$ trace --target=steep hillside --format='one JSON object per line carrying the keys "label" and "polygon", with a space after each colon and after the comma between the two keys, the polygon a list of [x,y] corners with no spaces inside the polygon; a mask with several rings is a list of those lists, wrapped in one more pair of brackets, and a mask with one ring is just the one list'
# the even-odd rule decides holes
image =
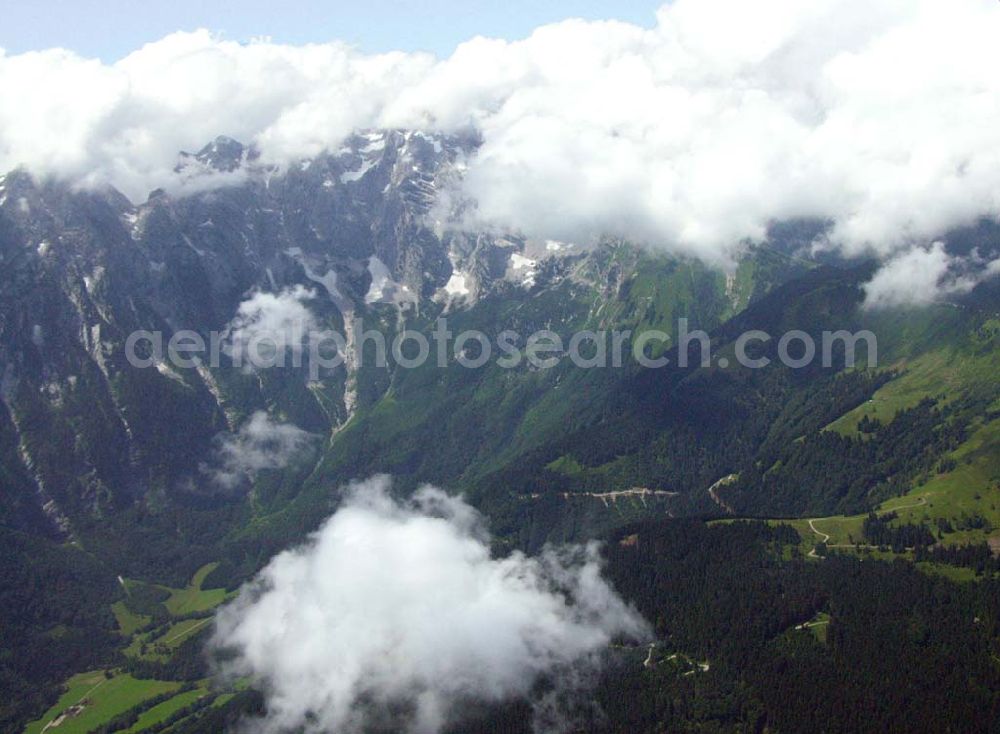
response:
{"label": "steep hillside", "polygon": [[[802,255],[818,226],[804,221],[775,226],[768,241],[748,246],[730,272],[611,239],[587,247],[464,229],[464,202],[442,211],[435,194],[450,187],[476,141],[391,131],[356,134],[342,149],[279,171],[260,164],[254,151],[225,138],[181,159],[182,186],[135,206],[114,191],[84,191],[14,172],[1,179],[0,240],[0,535],[11,583],[0,601],[0,618],[21,640],[0,662],[4,697],[0,726],[58,717],[71,703],[56,686],[69,679],[69,697],[108,669],[105,718],[137,719],[152,710],[214,723],[260,702],[249,692],[208,687],[200,646],[213,608],[276,553],[306,536],[337,506],[339,488],[351,480],[387,471],[404,494],[429,481],[463,494],[488,517],[498,551],[537,550],[549,542],[613,536],[627,524],[670,517],[789,519],[799,534],[780,554],[866,553],[917,561],[923,569],[959,575],[995,573],[986,545],[1000,526],[1000,390],[996,383],[1000,338],[996,284],[988,282],[951,304],[914,310],[867,310],[862,303],[873,265]],[[344,335],[343,363],[316,373],[297,362],[310,340],[277,343],[284,365],[262,368],[236,363],[237,345],[253,338],[256,323],[285,325],[291,316]],[[441,317],[453,336],[472,329],[492,341],[493,358],[470,368],[481,353],[477,341],[411,368],[400,353],[377,365],[367,330],[391,340],[407,330],[432,338]],[[140,348],[146,367],[130,363],[125,345],[134,332],[162,332],[165,341],[187,329],[207,343],[221,334],[218,359],[187,368]],[[879,357],[861,347],[855,365],[846,363],[843,342],[802,368],[781,363],[779,338],[796,329],[822,346],[825,332],[871,330]],[[561,338],[554,366],[498,364],[497,335],[515,333],[513,345],[527,354],[526,337],[544,330]],[[576,366],[569,358],[574,333],[621,333],[619,364],[608,341],[605,366]],[[985,252],[1000,245],[993,228],[981,227],[954,240]],[[769,363],[753,370],[739,364],[741,336],[753,330],[772,336],[747,345],[747,357]],[[668,363],[653,369],[639,364],[632,348],[657,330],[642,354]],[[42,666],[28,653],[50,640],[55,654]],[[587,339],[576,356],[598,359],[600,348]],[[703,364],[700,339],[683,337],[703,330],[711,357]]]}

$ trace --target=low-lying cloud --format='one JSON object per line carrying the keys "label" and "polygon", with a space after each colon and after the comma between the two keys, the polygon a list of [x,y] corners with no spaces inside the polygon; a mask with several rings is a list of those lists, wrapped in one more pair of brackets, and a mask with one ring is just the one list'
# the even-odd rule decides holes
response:
{"label": "low-lying cloud", "polygon": [[418,732],[436,732],[459,717],[463,704],[500,702],[529,695],[541,677],[577,680],[616,635],[646,637],[649,628],[601,577],[601,565],[595,545],[549,549],[537,558],[515,553],[505,558],[493,558],[480,514],[461,500],[426,485],[410,501],[398,502],[389,495],[390,479],[382,476],[350,485],[343,505],[304,546],[280,554],[262,571],[258,579],[218,615],[215,643],[235,657],[224,668],[229,674],[251,676],[266,692],[268,716],[260,725],[264,731],[351,732],[373,725]]}
{"label": "low-lying cloud", "polygon": [[967,294],[983,281],[1000,274],[1000,258],[988,261],[975,252],[968,256],[949,255],[943,243],[935,242],[927,247],[915,247],[899,254],[886,261],[865,286],[865,305],[870,308],[926,305],[953,296]]}
{"label": "low-lying cloud", "polygon": [[235,317],[226,327],[226,347],[237,362],[263,366],[271,364],[281,364],[288,351],[300,355],[304,347],[303,342],[307,334],[318,329],[318,323],[305,302],[315,297],[315,292],[299,284],[276,293],[257,291],[239,305]]}
{"label": "low-lying cloud", "polygon": [[484,143],[468,163],[463,193],[478,200],[480,217],[540,238],[583,241],[603,234],[617,234],[718,262],[730,260],[744,238],[761,238],[772,221],[806,216],[834,222],[829,239],[852,255],[869,251],[885,256],[916,243],[924,246],[950,228],[1000,211],[1000,5],[990,0],[678,0],[662,6],[649,29],[627,23],[569,20],[542,27],[522,41],[473,38],[442,61],[425,54],[364,55],[341,43],[292,46],[263,42],[240,44],[201,32],[173,34],[109,65],[58,50],[0,57],[0,170],[23,164],[35,171],[92,181],[113,181],[136,199],[170,178],[180,149],[194,150],[221,133],[258,145],[266,161],[286,162],[334,147],[355,128],[404,127],[433,131],[478,130]]}
{"label": "low-lying cloud", "polygon": [[216,440],[211,462],[202,465],[201,471],[222,488],[233,489],[251,480],[262,470],[283,468],[309,451],[314,444],[317,436],[289,423],[273,420],[265,411],[256,411],[236,433],[220,434]]}

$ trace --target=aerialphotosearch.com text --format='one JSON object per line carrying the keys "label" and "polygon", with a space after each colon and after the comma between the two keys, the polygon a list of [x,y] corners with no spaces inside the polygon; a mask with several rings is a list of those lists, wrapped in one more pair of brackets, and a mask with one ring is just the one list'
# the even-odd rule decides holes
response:
{"label": "aerialphotosearch.com text", "polygon": [[672,365],[728,368],[736,365],[748,369],[761,369],[776,360],[793,370],[813,365],[818,357],[823,367],[854,367],[860,346],[864,347],[866,365],[877,366],[877,339],[871,331],[823,331],[817,339],[803,330],[790,330],[776,337],[761,330],[749,330],[720,346],[716,356],[710,335],[701,329],[690,329],[687,318],[677,320],[676,338],[661,330],[580,330],[566,337],[546,328],[526,335],[507,329],[491,337],[479,330],[465,330],[455,334],[448,326],[447,318],[438,318],[430,331],[404,330],[389,337],[356,319],[343,331],[307,329],[303,324],[287,323],[278,328],[244,327],[237,331],[210,332],[207,337],[189,329],[167,334],[156,331],[137,331],[130,334],[125,343],[126,358],[133,367],[142,368],[164,363],[182,369],[228,365],[255,370],[279,367],[307,368],[313,380],[345,364],[355,369],[361,366],[418,368],[430,363],[443,368],[453,364],[475,370],[492,363],[503,369],[513,369],[526,364],[535,369],[550,369],[567,360],[580,369],[622,367],[629,359],[641,367],[656,369]]}

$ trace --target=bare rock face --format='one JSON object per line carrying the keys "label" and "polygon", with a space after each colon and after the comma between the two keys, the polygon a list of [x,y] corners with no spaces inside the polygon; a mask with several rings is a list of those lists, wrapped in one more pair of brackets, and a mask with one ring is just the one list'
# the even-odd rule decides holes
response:
{"label": "bare rock face", "polygon": [[[136,330],[161,331],[166,337],[185,328],[204,334],[224,329],[252,293],[306,286],[317,294],[315,307],[330,323],[349,331],[352,318],[394,307],[403,312],[460,307],[509,284],[524,277],[510,268],[512,255],[524,251],[524,239],[463,229],[462,216],[469,203],[442,205],[461,176],[464,158],[475,150],[476,139],[397,131],[370,131],[351,136],[340,149],[279,169],[262,162],[254,149],[222,136],[194,154],[179,154],[175,189],[156,191],[137,206],[113,189],[81,190],[14,170],[0,180],[0,450],[14,468],[0,477],[3,512],[15,514],[18,523],[70,537],[73,516],[94,516],[172,487],[201,460],[216,434],[232,428],[254,408],[272,406],[291,389],[286,383],[223,369],[136,369],[125,360],[125,339]],[[318,432],[333,430],[349,418],[358,401],[356,365],[348,358],[345,373],[320,385],[295,387],[296,422]]]}

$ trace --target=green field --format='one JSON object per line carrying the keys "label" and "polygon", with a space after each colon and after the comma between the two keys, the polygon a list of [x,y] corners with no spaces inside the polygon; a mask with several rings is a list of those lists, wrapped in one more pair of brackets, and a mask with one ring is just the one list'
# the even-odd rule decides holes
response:
{"label": "green field", "polygon": [[902,362],[892,366],[902,373],[874,393],[871,399],[832,422],[825,428],[844,435],[857,436],[857,423],[866,416],[884,423],[890,423],[899,411],[912,408],[926,398],[942,398],[945,394],[954,396],[962,384],[962,378],[954,363],[954,355],[943,351],[924,355],[911,362]]}
{"label": "green field", "polygon": [[[968,439],[947,457],[953,463],[937,473],[918,478],[905,496],[888,500],[876,509],[880,513],[897,511],[899,523],[924,523],[937,535],[938,521],[947,521],[956,527],[955,532],[944,532],[938,541],[946,545],[979,543],[1000,535],[1000,419],[990,417],[1000,406],[997,376],[1000,372],[1000,358],[996,349],[989,348],[997,325],[994,320],[986,322],[980,332],[963,337],[962,342],[928,352],[914,358],[904,358],[892,366],[901,374],[883,386],[868,401],[829,424],[826,428],[847,435],[857,435],[857,424],[865,416],[887,423],[892,421],[898,412],[914,406],[925,398],[935,399],[942,406],[961,397],[973,395],[993,401],[984,418],[979,418],[968,427]],[[829,545],[847,545],[851,538],[860,539],[863,514],[852,517],[817,518],[813,523],[817,531],[830,535]],[[792,521],[806,540],[803,545],[811,545],[822,539],[803,521]],[[971,529],[964,527],[972,517],[986,520],[985,528]],[[936,570],[952,577],[967,577],[966,569]]]}
{"label": "green field", "polygon": [[[116,670],[109,679],[103,671],[91,671],[75,675],[66,682],[66,691],[48,712],[26,728],[27,734],[54,733],[82,734],[105,724],[115,717],[150,699],[180,689],[184,684],[179,681],[137,679]],[[163,601],[163,606],[173,619],[150,631],[136,633],[151,621],[151,617],[132,612],[123,601],[114,602],[111,607],[121,633],[131,639],[123,652],[129,657],[168,661],[176,648],[212,624],[213,616],[206,616],[178,619],[187,615],[209,612],[227,599],[226,589],[203,589],[205,580],[218,564],[210,563],[199,569],[184,589],[160,587],[170,595]],[[206,695],[215,695],[203,681],[196,690],[183,692],[157,704],[141,714],[137,722],[127,732],[138,732],[167,718]],[[123,584],[127,591],[135,591],[140,582],[124,579]],[[230,699],[229,694],[216,695],[213,705],[219,705]]]}
{"label": "green field", "polygon": [[961,530],[943,535],[942,543],[959,544],[982,541],[1000,530],[1000,419],[985,424],[979,423],[973,426],[968,439],[949,456],[957,463],[954,469],[931,477],[907,496],[884,504],[882,509],[892,509],[893,504],[919,496],[926,497],[926,504],[899,510],[900,522],[935,522],[939,517],[955,523],[965,518],[979,516],[986,519],[990,527],[986,530]]}
{"label": "green field", "polygon": [[936,399],[942,405],[970,393],[997,397],[997,376],[1000,372],[1000,350],[996,349],[996,332],[1000,325],[996,319],[986,321],[976,333],[962,334],[960,329],[954,334],[948,333],[948,320],[953,316],[939,311],[941,324],[924,327],[924,338],[949,345],[920,353],[920,338],[907,345],[908,350],[916,349],[917,354],[899,354],[900,345],[893,343],[893,334],[904,343],[908,340],[897,332],[906,330],[900,323],[885,332],[886,339],[880,338],[880,349],[888,352],[892,360],[891,368],[900,374],[873,394],[870,400],[832,422],[826,428],[847,435],[856,435],[858,422],[864,415],[888,424],[899,411],[913,407],[926,398]]}
{"label": "green field", "polygon": [[[915,523],[927,526],[942,545],[982,543],[1000,538],[1000,417],[996,417],[1000,404],[996,377],[1000,372],[995,350],[979,351],[966,346],[940,349],[894,365],[901,374],[877,391],[870,400],[832,422],[825,428],[846,435],[857,435],[857,424],[865,416],[887,423],[892,421],[898,412],[916,405],[925,398],[932,398],[944,405],[963,396],[974,396],[991,401],[988,409],[968,426],[967,439],[947,456],[937,471],[916,478],[906,495],[887,500],[874,509],[881,515],[894,511],[898,516],[893,524]],[[857,545],[866,554],[879,558],[892,558],[894,554],[872,548],[866,544],[863,534],[864,514],[769,521],[773,524],[786,522],[798,531],[802,539],[799,549],[803,555],[814,556],[814,549],[821,541],[834,552],[854,552]],[[921,570],[942,575],[957,581],[968,581],[976,576],[971,569],[921,562]],[[939,523],[953,526],[953,532],[938,533]]]}
{"label": "green field", "polygon": [[151,708],[142,714],[134,725],[125,731],[130,734],[136,734],[157,723],[164,721],[177,711],[207,695],[211,695],[207,689],[199,688],[194,690],[181,693]]}
{"label": "green field", "polygon": [[213,616],[200,619],[192,619],[180,621],[176,624],[171,626],[167,632],[157,641],[167,645],[171,649],[175,648],[181,644],[197,632],[211,625],[213,621]]}
{"label": "green field", "polygon": [[[193,635],[210,625],[213,617],[204,615],[183,619],[179,619],[140,634],[135,632],[148,622],[150,618],[130,612],[121,601],[112,606],[123,634],[132,637],[124,651],[127,656],[162,661],[168,659],[172,651]],[[188,586],[182,589],[159,587],[170,595],[162,604],[173,618],[178,618],[210,611],[225,601],[229,596],[225,589],[203,589],[204,580],[218,564],[210,562],[196,572]],[[125,581],[130,584],[135,582]]]}
{"label": "green field", "polygon": [[221,588],[213,589],[203,589],[202,586],[206,577],[217,567],[218,563],[209,563],[198,570],[194,575],[189,585],[183,589],[169,589],[171,596],[163,603],[172,615],[177,616],[209,610],[225,601],[227,594],[226,590]]}
{"label": "green field", "polygon": [[977,576],[974,569],[938,563],[922,562],[915,565],[919,569],[928,574],[941,576],[957,583],[964,583],[976,580]]}
{"label": "green field", "polygon": [[[68,690],[48,712],[26,728],[26,734],[39,734],[43,731],[61,734],[84,734],[144,701],[166,692],[176,690],[181,687],[182,683],[150,680],[138,680],[126,674],[117,674],[108,680],[103,671],[91,671],[74,676],[67,682]],[[67,714],[58,725],[53,723],[74,706],[80,706],[79,710]]]}
{"label": "green field", "polygon": [[119,629],[124,636],[131,636],[138,629],[142,627],[152,619],[144,615],[136,614],[129,610],[123,601],[119,601],[112,604],[112,610],[115,616]]}
{"label": "green field", "polygon": [[[963,517],[978,515],[986,518],[991,526],[984,530],[967,530],[944,534],[940,542],[947,545],[954,545],[983,542],[1000,528],[1000,488],[990,487],[983,480],[984,467],[980,462],[960,466],[951,472],[936,476],[907,495],[886,501],[876,509],[879,515],[895,511],[899,517],[894,524],[911,523],[925,523],[933,529],[936,518],[943,518],[956,523]],[[833,550],[852,550],[856,544],[866,545],[863,535],[863,525],[866,514],[768,521],[774,524],[783,523],[793,526],[803,539],[801,549],[807,554],[821,541]],[[966,443],[956,454],[960,454],[970,443]],[[1000,457],[989,456],[991,462]]]}
{"label": "green field", "polygon": [[[841,515],[814,519],[810,520],[797,520],[790,523],[801,535],[806,546],[811,550],[816,544],[824,541],[829,548],[842,549],[855,543],[863,543],[862,528],[864,515],[848,516]],[[823,536],[829,536],[826,541]]]}
{"label": "green field", "polygon": [[[214,617],[210,617],[186,619],[169,624],[165,629],[160,628],[134,637],[124,652],[129,657],[158,660],[165,660],[169,658],[171,652],[193,635],[211,625]],[[146,651],[142,652],[142,645],[146,645]]]}

